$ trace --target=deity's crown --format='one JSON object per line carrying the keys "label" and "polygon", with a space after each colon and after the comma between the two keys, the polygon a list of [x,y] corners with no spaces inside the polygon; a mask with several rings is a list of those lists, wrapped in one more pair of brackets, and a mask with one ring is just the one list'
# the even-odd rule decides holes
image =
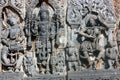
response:
{"label": "deity's crown", "polygon": [[45,2],[42,2],[40,9],[40,12],[45,12],[49,13],[48,8]]}

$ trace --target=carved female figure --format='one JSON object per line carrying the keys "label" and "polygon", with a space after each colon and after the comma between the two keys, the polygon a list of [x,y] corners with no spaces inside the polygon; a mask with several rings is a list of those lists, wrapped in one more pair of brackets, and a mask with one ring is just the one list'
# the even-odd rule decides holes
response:
{"label": "carved female figure", "polygon": [[[23,44],[24,39],[25,39],[23,31],[18,24],[16,19],[12,14],[8,14],[7,22],[10,26],[9,28],[5,29],[3,29],[2,34],[3,34],[2,37],[2,41],[1,41],[3,45],[3,48],[1,54],[2,54],[2,58],[3,64],[9,67],[11,66],[15,66],[16,64],[15,71],[18,71],[19,70],[22,63],[23,57],[22,53],[24,52],[24,48],[22,42]],[[16,60],[14,57],[16,54]],[[18,54],[19,56],[17,59]]]}

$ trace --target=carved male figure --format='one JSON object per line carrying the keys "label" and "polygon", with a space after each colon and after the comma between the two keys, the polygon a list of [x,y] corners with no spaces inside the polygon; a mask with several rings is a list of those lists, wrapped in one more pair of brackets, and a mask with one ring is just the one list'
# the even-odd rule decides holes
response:
{"label": "carved male figure", "polygon": [[45,73],[49,73],[50,69],[49,71],[49,66],[50,54],[54,53],[53,52],[54,43],[53,40],[55,37],[55,28],[52,22],[50,22],[50,18],[48,9],[45,3],[46,2],[43,2],[40,8],[39,14],[40,22],[35,26],[34,30],[32,30],[34,34],[37,34],[36,48],[36,52],[38,56],[38,62],[41,67],[40,71],[41,69],[42,71],[40,72]]}
{"label": "carved male figure", "polygon": [[81,64],[79,60],[79,55],[77,49],[73,47],[74,43],[70,41],[69,41],[67,45],[68,49],[67,47],[66,54],[66,58],[68,65],[68,71],[76,71],[80,69],[78,68],[82,65]]}

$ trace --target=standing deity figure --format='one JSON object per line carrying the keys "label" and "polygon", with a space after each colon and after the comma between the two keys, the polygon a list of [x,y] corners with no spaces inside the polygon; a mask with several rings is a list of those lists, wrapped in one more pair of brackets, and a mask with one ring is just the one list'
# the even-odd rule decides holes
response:
{"label": "standing deity figure", "polygon": [[[19,71],[22,64],[23,58],[24,49],[23,45],[24,39],[25,39],[24,34],[22,29],[17,22],[17,21],[16,17],[9,13],[8,12],[7,18],[7,22],[9,26],[9,28],[6,28],[2,29],[2,36],[1,41],[3,45],[3,47],[1,53],[1,57],[3,65],[8,67],[10,70],[15,71]],[[14,67],[15,65],[15,69]]]}
{"label": "standing deity figure", "polygon": [[68,66],[68,71],[71,71],[69,72],[74,71],[80,70],[79,69],[79,68],[81,65],[81,63],[79,59],[79,55],[77,49],[73,47],[74,43],[70,41],[69,41],[67,45],[66,54],[66,59]]}
{"label": "standing deity figure", "polygon": [[38,74],[36,73],[38,73],[36,69],[37,69],[36,61],[33,55],[34,55],[33,52],[27,51],[24,58],[24,62],[22,63],[24,63],[24,67],[25,73],[29,76],[34,76]]}
{"label": "standing deity figure", "polygon": [[50,72],[49,67],[50,55],[53,54],[54,41],[55,35],[55,28],[53,23],[51,22],[50,21],[49,11],[47,7],[45,2],[44,1],[41,5],[39,13],[39,17],[38,21],[39,19],[38,25],[37,23],[32,31],[32,33],[36,34],[37,41],[36,42],[36,51],[37,59],[40,70],[40,72],[44,74],[44,73],[48,73]]}

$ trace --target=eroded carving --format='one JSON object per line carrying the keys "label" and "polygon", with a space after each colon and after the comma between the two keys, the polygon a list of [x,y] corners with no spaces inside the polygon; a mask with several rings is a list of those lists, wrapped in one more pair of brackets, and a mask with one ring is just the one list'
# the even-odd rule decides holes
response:
{"label": "eroded carving", "polygon": [[[113,5],[111,0],[63,0],[35,0],[37,1],[31,0],[1,0],[0,2],[1,16],[0,14],[1,20],[1,26],[0,30],[1,34],[0,36],[1,40],[1,66],[0,66],[3,72],[19,72],[17,73],[23,72],[26,80],[30,79],[31,80],[35,79],[36,80],[41,79],[59,80],[74,79],[76,80],[81,79],[85,79],[89,80],[94,79],[113,79],[107,77],[101,76],[101,73],[105,73],[111,72],[110,75],[112,74],[115,75],[114,72],[120,73],[118,72],[114,70],[119,69],[120,63],[120,57],[119,53],[120,49],[120,32],[119,27],[116,27],[116,19]],[[94,77],[96,75],[100,78]],[[94,74],[95,71],[98,74]],[[74,77],[75,74],[77,77]],[[80,73],[80,77],[77,76],[79,76]]]}
{"label": "eroded carving", "polygon": [[[23,30],[22,29],[18,23],[16,18],[13,14],[8,12],[6,8],[6,12],[8,13],[7,16],[6,22],[8,25],[7,27],[9,28],[3,27],[2,30],[2,36],[1,41],[3,45],[3,47],[1,53],[1,58],[4,66],[6,66],[10,69],[14,71],[15,69],[15,71],[19,71],[21,65],[23,60],[24,47],[23,46],[24,39],[25,39]],[[15,68],[10,68],[13,67]]]}

